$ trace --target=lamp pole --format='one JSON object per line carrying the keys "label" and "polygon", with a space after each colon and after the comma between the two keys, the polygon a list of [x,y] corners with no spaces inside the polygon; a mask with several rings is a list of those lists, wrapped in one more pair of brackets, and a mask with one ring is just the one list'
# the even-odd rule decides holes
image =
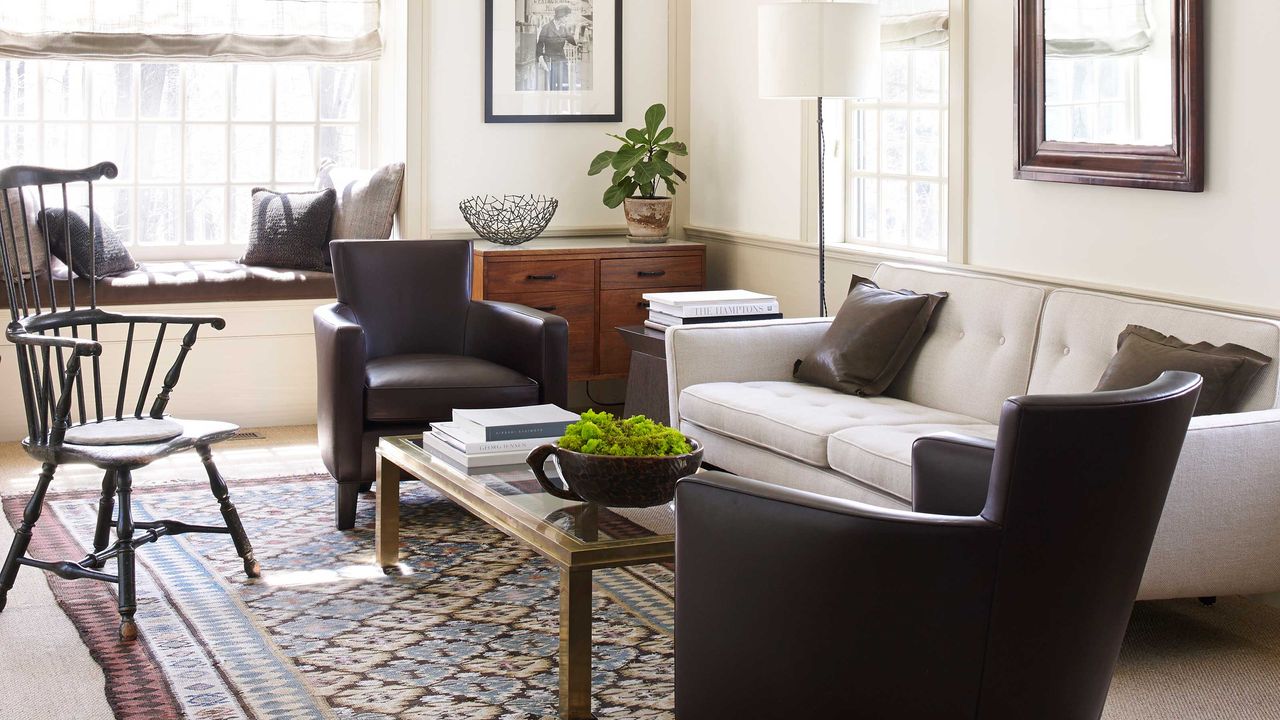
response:
{"label": "lamp pole", "polygon": [[825,287],[826,283],[825,252],[825,140],[823,106],[823,98],[818,96],[817,103],[818,145],[818,251],[819,277],[819,309],[820,317],[826,317],[828,312]]}

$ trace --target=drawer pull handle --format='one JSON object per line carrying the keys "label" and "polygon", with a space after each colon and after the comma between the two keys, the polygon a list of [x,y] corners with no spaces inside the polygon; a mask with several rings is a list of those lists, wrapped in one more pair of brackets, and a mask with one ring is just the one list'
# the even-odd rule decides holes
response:
{"label": "drawer pull handle", "polygon": [[649,301],[642,300],[637,303],[637,307],[641,309],[649,309],[651,305]]}
{"label": "drawer pull handle", "polygon": [[666,272],[665,270],[643,271],[644,270],[636,272],[638,277],[660,277],[665,276]]}
{"label": "drawer pull handle", "polygon": [[536,307],[535,309],[543,312],[552,313],[557,310],[557,306],[553,305],[549,306]]}
{"label": "drawer pull handle", "polygon": [[526,277],[526,281],[552,281],[556,280],[558,276],[554,274],[537,275],[531,274]]}

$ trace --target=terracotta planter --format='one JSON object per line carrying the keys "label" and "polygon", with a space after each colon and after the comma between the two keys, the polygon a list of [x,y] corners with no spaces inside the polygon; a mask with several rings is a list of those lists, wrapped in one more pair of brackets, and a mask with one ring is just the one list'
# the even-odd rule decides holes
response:
{"label": "terracotta planter", "polygon": [[[532,451],[527,460],[544,490],[555,497],[568,500],[596,503],[606,506],[640,508],[661,505],[673,501],[676,481],[696,472],[701,464],[703,449],[697,441],[689,439],[693,452],[684,455],[665,457],[623,457],[582,454],[552,445],[544,445]],[[567,488],[562,488],[548,478],[543,466],[549,457],[553,457]]]}
{"label": "terracotta planter", "polygon": [[631,238],[641,242],[648,238],[659,242],[668,238],[673,206],[673,198],[626,198],[624,202],[624,209]]}

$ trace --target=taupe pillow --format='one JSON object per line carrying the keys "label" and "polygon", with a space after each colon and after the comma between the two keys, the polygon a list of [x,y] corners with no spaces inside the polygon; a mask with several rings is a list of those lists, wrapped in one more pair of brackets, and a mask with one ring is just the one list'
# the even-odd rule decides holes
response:
{"label": "taupe pillow", "polygon": [[1193,415],[1199,416],[1238,412],[1249,389],[1272,358],[1250,349],[1234,344],[1216,346],[1206,342],[1191,344],[1142,326],[1130,325],[1118,336],[1118,351],[1105,370],[1097,387],[1097,391],[1128,389],[1142,386],[1154,381],[1165,371],[1195,372],[1203,377],[1203,386]]}
{"label": "taupe pillow", "polygon": [[890,384],[915,350],[928,328],[931,316],[948,293],[919,294],[909,291],[893,291],[881,289],[870,280],[855,277],[853,287],[829,328],[817,345],[805,358],[797,361],[793,374],[797,380],[860,396],[880,395]]}
{"label": "taupe pillow", "polygon": [[[0,234],[4,239],[10,272],[19,272],[22,277],[47,274],[49,263],[45,239],[37,219],[40,210],[38,197],[31,187],[4,189],[4,206],[0,214],[0,222],[4,226]],[[0,280],[5,276],[0,269]],[[31,242],[28,255],[28,237]],[[24,217],[27,226],[24,230]]]}
{"label": "taupe pillow", "polygon": [[252,216],[248,248],[239,262],[246,265],[290,269],[326,271],[328,236],[335,203],[335,190],[329,189],[320,191],[283,193],[255,187],[252,192]]}
{"label": "taupe pillow", "polygon": [[405,167],[404,163],[393,163],[372,171],[338,166],[330,159],[322,162],[316,181],[317,189],[334,189],[337,195],[333,221],[328,239],[390,239],[402,190]]}

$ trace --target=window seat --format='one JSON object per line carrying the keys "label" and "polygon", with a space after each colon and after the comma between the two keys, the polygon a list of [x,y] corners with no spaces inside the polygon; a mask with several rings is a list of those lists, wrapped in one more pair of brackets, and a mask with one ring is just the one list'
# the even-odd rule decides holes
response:
{"label": "window seat", "polygon": [[[131,305],[312,299],[330,299],[335,297],[335,287],[332,273],[247,266],[231,260],[199,260],[195,261],[155,261],[141,263],[138,270],[99,279],[97,286],[97,304],[104,307]],[[66,267],[54,269],[59,305],[67,304]],[[76,278],[75,288],[78,305],[86,305],[90,287],[86,279]],[[0,307],[8,306],[0,296]]]}

